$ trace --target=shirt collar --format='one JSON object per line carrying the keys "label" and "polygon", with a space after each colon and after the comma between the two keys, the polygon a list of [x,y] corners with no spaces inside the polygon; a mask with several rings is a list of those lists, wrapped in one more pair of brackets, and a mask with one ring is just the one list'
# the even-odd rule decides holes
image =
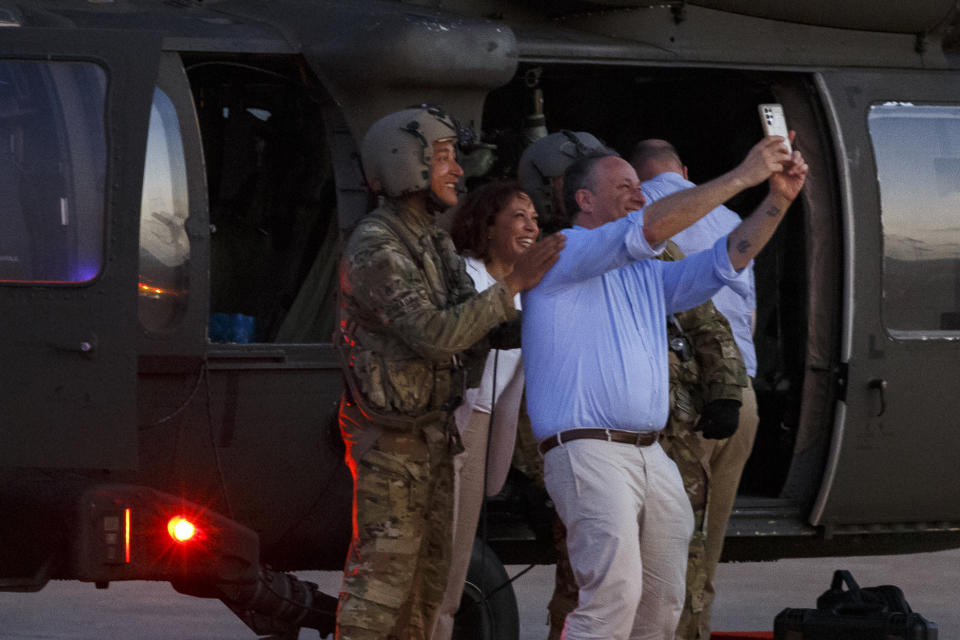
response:
{"label": "shirt collar", "polygon": [[672,171],[668,171],[659,174],[650,180],[650,182],[659,182],[683,186],[689,186],[693,185],[680,174]]}

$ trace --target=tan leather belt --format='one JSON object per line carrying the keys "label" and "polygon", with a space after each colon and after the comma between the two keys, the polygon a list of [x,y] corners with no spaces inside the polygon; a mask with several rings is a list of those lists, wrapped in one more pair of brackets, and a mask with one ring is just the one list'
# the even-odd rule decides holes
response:
{"label": "tan leather belt", "polygon": [[541,441],[538,446],[538,450],[541,455],[561,444],[578,439],[594,439],[640,446],[649,446],[657,441],[659,432],[655,431],[631,431],[615,429],[585,428],[579,428],[562,431]]}

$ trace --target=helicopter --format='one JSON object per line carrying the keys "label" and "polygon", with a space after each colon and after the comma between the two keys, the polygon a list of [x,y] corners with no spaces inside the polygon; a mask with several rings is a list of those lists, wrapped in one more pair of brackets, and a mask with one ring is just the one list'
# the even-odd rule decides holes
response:
{"label": "helicopter", "polygon": [[[779,3],[772,0],[425,0],[421,1],[255,0],[0,0],[0,489],[0,591],[37,591],[52,579],[82,580],[103,587],[117,580],[166,580],[182,593],[223,600],[256,634],[293,637],[301,627],[330,632],[337,599],[288,572],[341,568],[350,536],[351,482],[335,417],[344,382],[331,343],[339,248],[347,232],[375,205],[358,161],[358,141],[377,118],[413,104],[439,104],[478,134],[476,180],[513,174],[523,145],[553,129],[588,130],[623,152],[642,137],[670,139],[698,182],[731,168],[761,135],[757,104],[780,103],[812,170],[803,194],[757,262],[758,434],[727,533],[725,560],[932,551],[960,546],[960,483],[955,482],[960,374],[960,35],[956,0]],[[531,478],[515,470],[506,491],[488,503],[489,523],[475,550],[457,637],[516,637],[516,603],[501,563],[551,563],[549,509]],[[763,195],[752,189],[727,204],[749,212]]]}

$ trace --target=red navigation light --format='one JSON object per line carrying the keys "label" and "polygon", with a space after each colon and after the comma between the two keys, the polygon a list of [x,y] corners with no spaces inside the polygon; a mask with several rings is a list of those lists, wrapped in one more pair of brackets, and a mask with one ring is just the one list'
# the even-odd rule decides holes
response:
{"label": "red navigation light", "polygon": [[126,563],[130,563],[131,559],[131,508],[125,508],[124,537],[124,559]]}
{"label": "red navigation light", "polygon": [[186,542],[192,539],[196,534],[196,527],[192,522],[180,516],[174,516],[168,523],[167,527],[169,535],[177,542]]}

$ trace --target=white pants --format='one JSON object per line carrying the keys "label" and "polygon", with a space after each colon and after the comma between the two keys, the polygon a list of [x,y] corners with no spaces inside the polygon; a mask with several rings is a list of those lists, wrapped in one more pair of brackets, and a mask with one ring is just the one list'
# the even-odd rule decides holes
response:
{"label": "white pants", "polygon": [[455,614],[459,607],[467,573],[483,500],[485,465],[490,414],[473,411],[467,424],[460,432],[465,451],[454,458],[454,512],[453,543],[450,568],[444,598],[438,610],[430,640],[449,640],[452,634]]}
{"label": "white pants", "polygon": [[582,438],[553,448],[544,456],[545,485],[566,528],[570,561],[579,589],[579,606],[567,616],[563,636],[567,640],[672,640],[683,607],[688,546],[693,530],[693,514],[677,468],[658,443],[645,447]]}

